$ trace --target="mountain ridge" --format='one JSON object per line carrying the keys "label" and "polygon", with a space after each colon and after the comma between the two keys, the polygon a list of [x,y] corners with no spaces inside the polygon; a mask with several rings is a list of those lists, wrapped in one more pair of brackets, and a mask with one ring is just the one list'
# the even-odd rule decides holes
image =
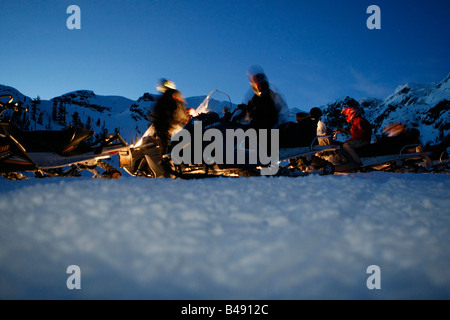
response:
{"label": "mountain ridge", "polygon": [[[49,100],[42,100],[38,97],[31,98],[21,93],[18,89],[4,85],[0,85],[0,95],[9,94],[13,96],[15,101],[21,102],[30,112],[5,115],[6,119],[13,120],[25,130],[58,130],[71,125],[79,125],[95,131],[97,135],[113,132],[119,132],[129,143],[133,143],[147,130],[149,123],[147,116],[154,102],[158,96],[147,92],[136,100],[120,96],[108,95],[97,95],[91,90],[80,90],[69,92]],[[400,121],[421,131],[421,139],[424,144],[438,143],[450,134],[450,72],[446,78],[439,82],[427,83],[423,84],[411,82],[398,86],[394,92],[385,98],[377,98],[369,97],[356,100],[349,96],[342,97],[322,106],[318,106],[324,113],[323,121],[332,129],[338,128],[346,125],[340,113],[346,107],[357,106],[364,109],[367,118],[374,125],[374,134],[381,134],[382,128],[391,122]],[[187,108],[197,108],[207,95],[186,98]],[[215,100],[212,109],[220,114],[223,108],[230,105],[230,100],[221,101],[214,95]],[[289,111],[289,118],[295,121],[295,115],[300,109],[291,107]]]}

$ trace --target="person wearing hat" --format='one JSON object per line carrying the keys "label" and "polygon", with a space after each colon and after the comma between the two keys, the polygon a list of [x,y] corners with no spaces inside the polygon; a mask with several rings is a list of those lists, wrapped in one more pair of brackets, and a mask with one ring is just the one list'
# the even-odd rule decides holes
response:
{"label": "person wearing hat", "polygon": [[156,87],[157,90],[163,94],[165,92],[169,89],[177,90],[176,85],[173,81],[165,78],[162,78],[158,80]]}
{"label": "person wearing hat", "polygon": [[162,94],[157,100],[150,115],[150,119],[155,130],[155,134],[159,143],[161,157],[167,153],[168,146],[174,133],[188,122],[189,118],[186,107],[186,103],[180,91],[176,89],[175,85],[172,81],[166,80],[162,80],[158,83],[157,88]]}
{"label": "person wearing hat", "polygon": [[349,107],[342,110],[341,114],[345,117],[346,120],[351,126],[350,132],[352,137],[343,144],[343,150],[350,158],[350,165],[353,165],[355,167],[360,167],[362,164],[360,158],[355,149],[371,144],[372,134],[372,126],[363,116],[363,112],[360,108],[356,107]]}

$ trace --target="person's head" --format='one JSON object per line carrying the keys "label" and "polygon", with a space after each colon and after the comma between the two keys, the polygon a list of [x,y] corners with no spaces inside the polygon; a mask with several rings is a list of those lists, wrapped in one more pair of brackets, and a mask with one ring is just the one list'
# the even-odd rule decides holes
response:
{"label": "person's head", "polygon": [[350,123],[355,118],[361,116],[361,114],[362,114],[360,109],[355,107],[351,107],[343,109],[341,113],[345,116],[347,122]]}
{"label": "person's head", "polygon": [[323,111],[322,113],[321,109],[317,108],[312,108],[310,111],[310,115],[311,119],[316,120],[320,120],[320,119],[323,115]]}
{"label": "person's head", "polygon": [[261,96],[261,95],[269,90],[269,82],[267,77],[262,68],[258,66],[254,66],[249,69],[247,73],[249,81],[253,90],[256,95]]}
{"label": "person's head", "polygon": [[256,75],[250,79],[250,83],[255,94],[259,96],[268,91],[269,87],[269,84],[265,75],[263,74],[258,74]]}
{"label": "person's head", "polygon": [[159,92],[164,93],[169,89],[176,89],[176,86],[174,82],[170,80],[163,78],[161,79],[159,79],[156,85],[156,88]]}

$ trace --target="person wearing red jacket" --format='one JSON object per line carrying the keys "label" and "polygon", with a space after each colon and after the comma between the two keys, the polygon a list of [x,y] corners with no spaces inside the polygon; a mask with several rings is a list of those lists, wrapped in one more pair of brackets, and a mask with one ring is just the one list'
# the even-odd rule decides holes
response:
{"label": "person wearing red jacket", "polygon": [[345,152],[349,155],[351,159],[349,159],[354,165],[358,167],[362,165],[360,158],[355,149],[371,144],[372,134],[372,127],[370,123],[364,118],[360,109],[358,108],[350,107],[342,110],[342,114],[346,117],[346,121],[351,124],[350,135],[351,133],[351,138],[343,144],[343,148]]}

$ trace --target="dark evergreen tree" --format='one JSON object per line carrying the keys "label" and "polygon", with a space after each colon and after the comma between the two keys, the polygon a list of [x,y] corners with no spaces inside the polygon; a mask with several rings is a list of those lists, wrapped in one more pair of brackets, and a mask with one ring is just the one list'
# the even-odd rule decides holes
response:
{"label": "dark evergreen tree", "polygon": [[53,101],[52,112],[52,116],[51,120],[55,122],[58,120],[58,115],[57,111],[58,105],[58,101],[56,100]]}
{"label": "dark evergreen tree", "polygon": [[87,121],[85,126],[87,130],[88,129],[91,130],[92,128],[92,120],[90,116],[88,116]]}
{"label": "dark evergreen tree", "polygon": [[37,122],[39,125],[43,125],[43,116],[44,116],[43,112],[40,112],[38,118],[37,117]]}
{"label": "dark evergreen tree", "polygon": [[66,116],[68,113],[66,110],[65,104],[64,103],[60,103],[57,110],[57,116],[58,122],[61,126],[65,126],[66,124]]}
{"label": "dark evergreen tree", "polygon": [[45,127],[46,130],[51,130],[52,128],[52,117],[49,116],[48,118],[48,122],[46,126]]}
{"label": "dark evergreen tree", "polygon": [[33,100],[31,107],[30,119],[34,122],[34,130],[36,130],[37,120],[37,103]]}
{"label": "dark evergreen tree", "polygon": [[78,112],[75,111],[73,115],[72,116],[72,120],[71,124],[77,127],[81,127],[83,126]]}

